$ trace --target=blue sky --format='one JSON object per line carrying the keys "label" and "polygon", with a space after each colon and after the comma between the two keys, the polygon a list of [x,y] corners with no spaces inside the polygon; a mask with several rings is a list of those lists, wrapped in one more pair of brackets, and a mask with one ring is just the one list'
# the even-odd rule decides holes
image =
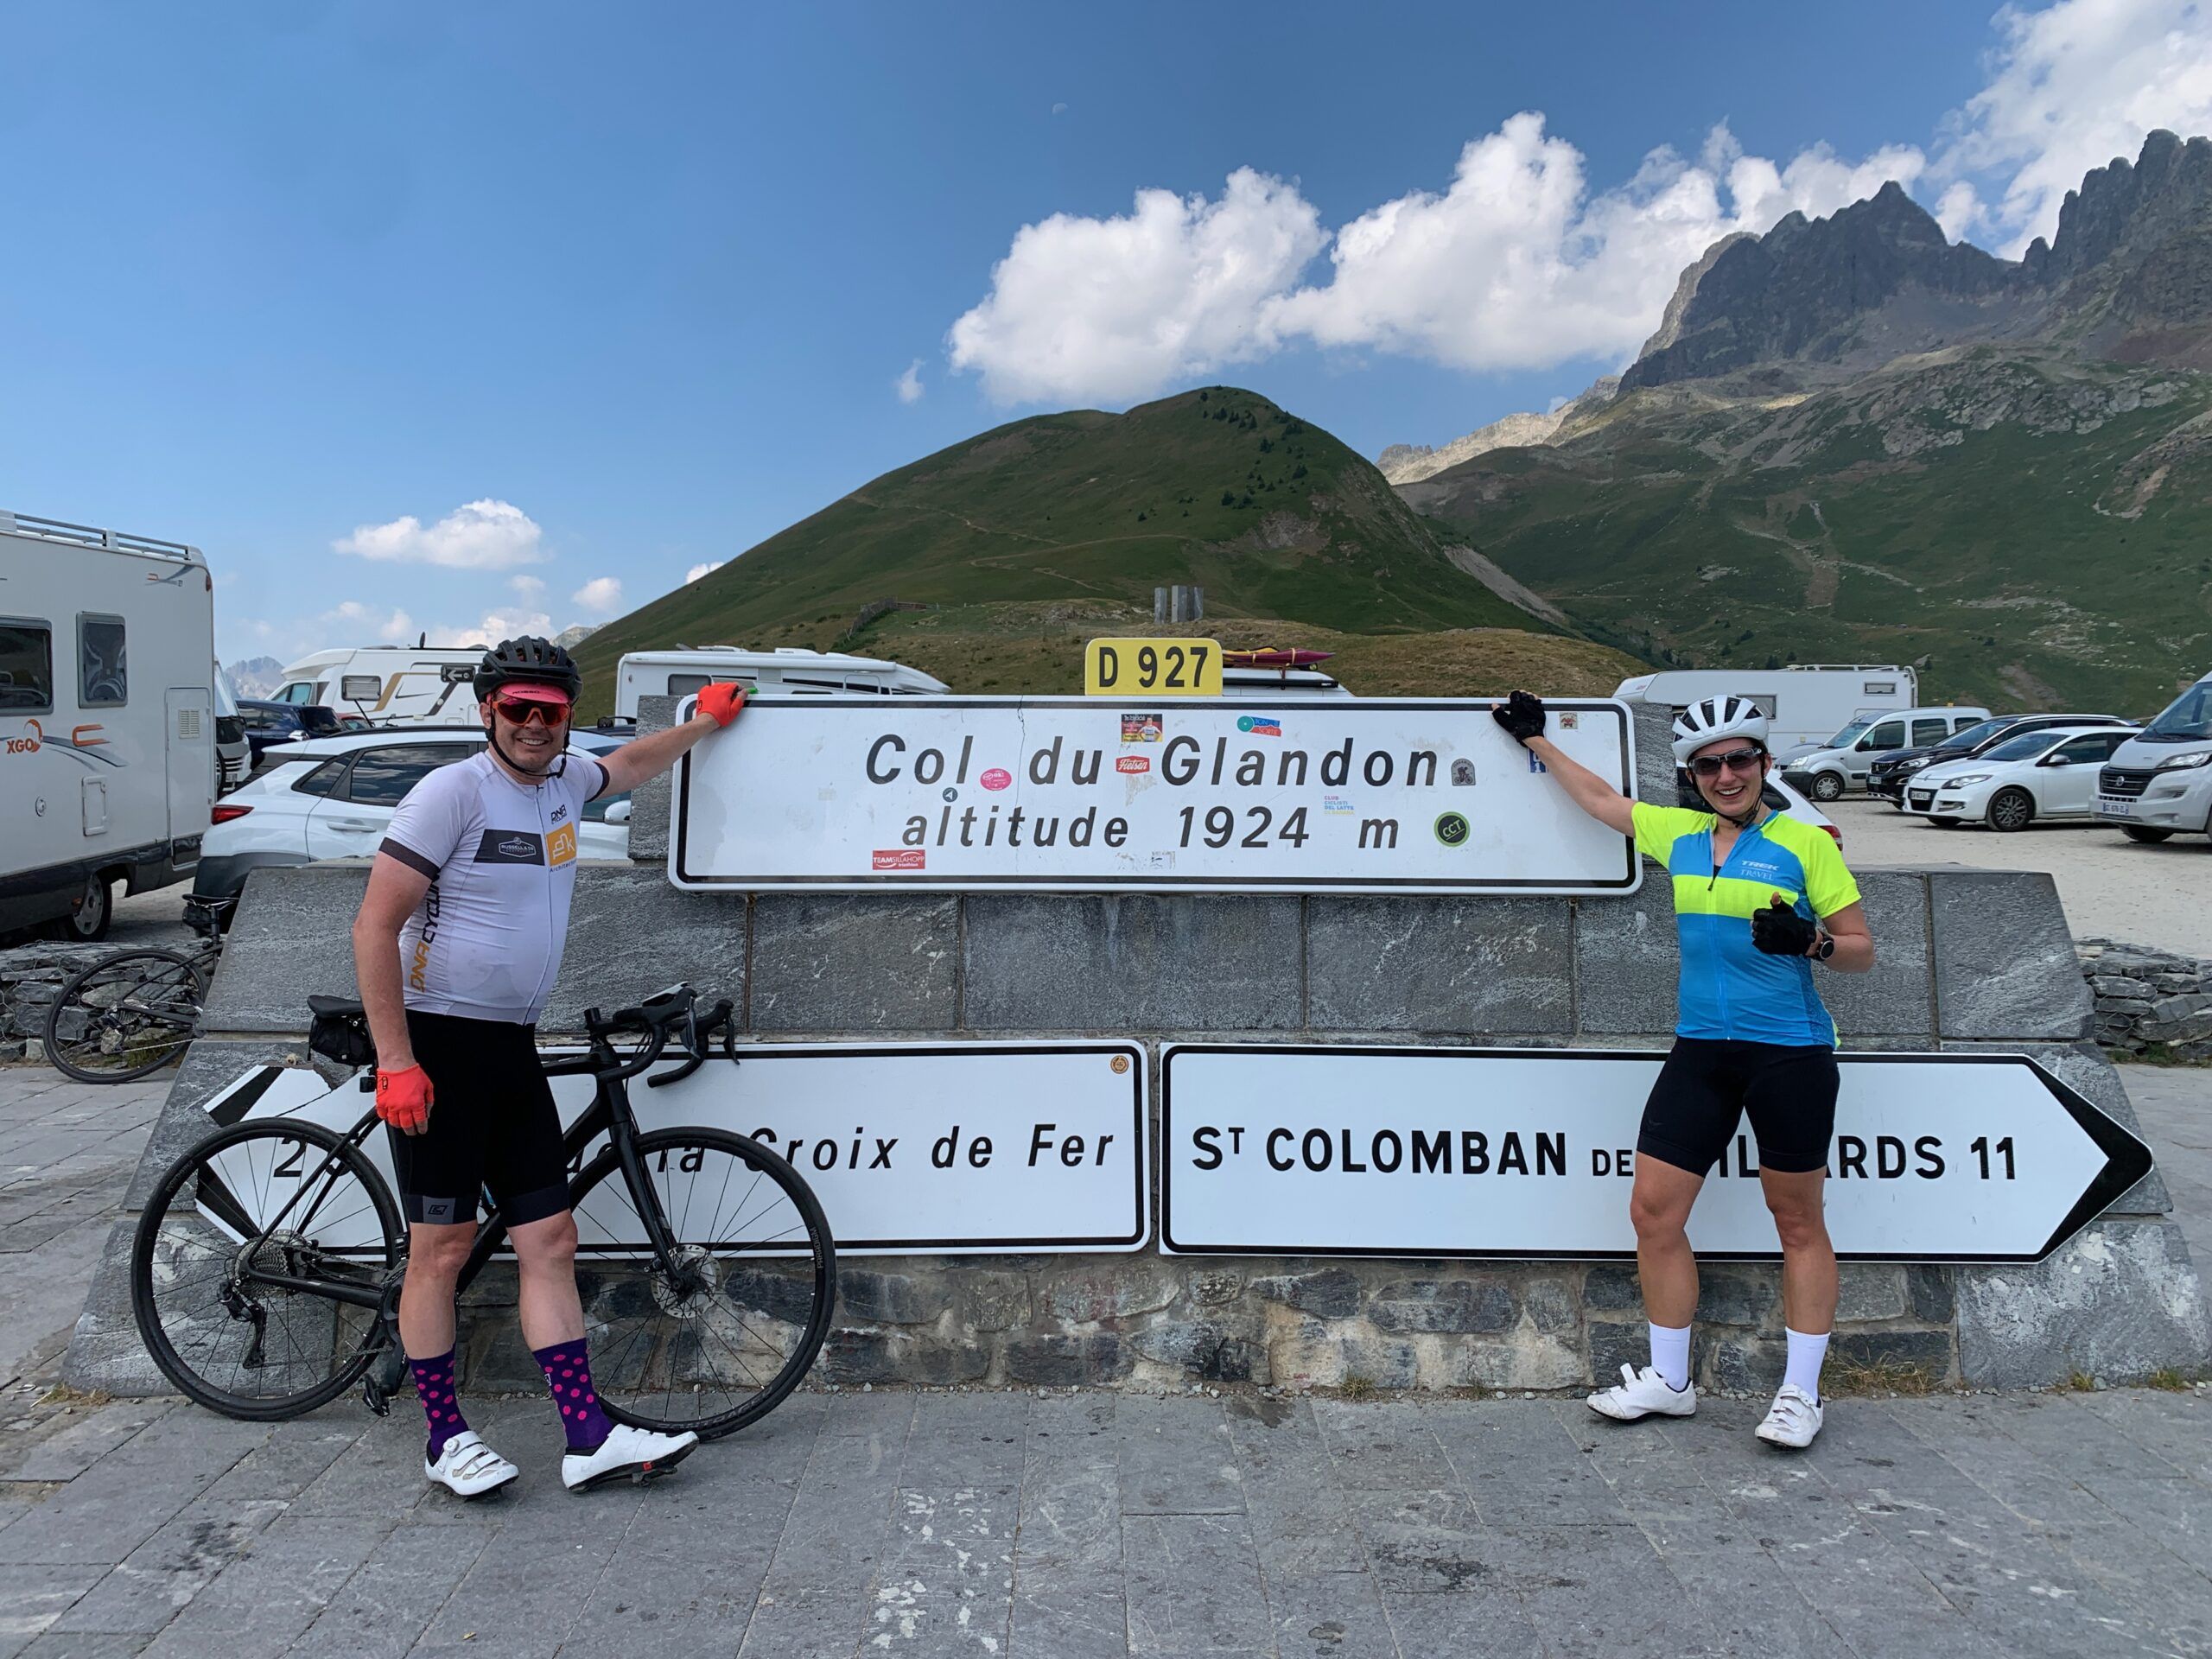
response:
{"label": "blue sky", "polygon": [[[0,103],[0,506],[194,541],[216,566],[224,658],[423,628],[449,634],[539,617],[556,627],[632,607],[892,467],[1018,415],[1223,379],[1255,387],[1372,454],[1391,441],[1443,442],[1511,410],[1545,407],[1630,354],[1688,245],[1798,204],[1828,212],[1898,158],[1917,196],[1986,246],[2013,247],[2056,208],[2051,182],[2135,145],[2151,119],[2203,130],[2202,92],[2160,67],[2206,21],[2190,0],[2073,0],[1996,17],[1983,5],[1479,7],[594,7],[550,5],[15,6],[0,21],[10,91]],[[1337,232],[1365,216],[1408,233],[1336,271]],[[1536,253],[1541,280],[1514,292],[1522,259],[1487,264],[1497,249]],[[1738,189],[1744,160],[1771,160],[1772,189]]]}

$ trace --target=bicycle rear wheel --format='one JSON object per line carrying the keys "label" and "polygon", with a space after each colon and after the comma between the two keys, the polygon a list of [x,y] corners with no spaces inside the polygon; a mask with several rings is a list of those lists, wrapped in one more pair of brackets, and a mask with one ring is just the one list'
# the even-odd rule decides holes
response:
{"label": "bicycle rear wheel", "polygon": [[[361,1376],[383,1343],[381,1310],[339,1299],[337,1288],[381,1295],[404,1257],[404,1229],[389,1188],[359,1148],[332,1129],[297,1120],[274,1118],[234,1123],[204,1140],[165,1172],[141,1216],[131,1258],[131,1294],[137,1325],[149,1353],[164,1375],[194,1402],[229,1416],[269,1421],[300,1414],[334,1398]],[[301,1282],[284,1287],[259,1281],[264,1273]]]}
{"label": "bicycle rear wheel", "polygon": [[647,1249],[638,1205],[612,1147],[605,1148],[572,1185],[580,1242],[578,1276],[592,1347],[593,1381],[602,1406],[615,1421],[665,1432],[694,1431],[709,1439],[733,1433],[774,1409],[804,1378],[823,1345],[835,1302],[835,1252],[827,1222],[811,1189],[782,1157],[747,1138],[718,1130],[689,1128],[644,1133],[636,1142],[639,1162],[678,1246],[673,1263],[658,1263]]}
{"label": "bicycle rear wheel", "polygon": [[118,1083],[143,1077],[180,1057],[191,1040],[207,985],[200,967],[185,955],[161,949],[117,953],[89,966],[65,982],[48,1007],[42,1031],[46,1056],[64,1075],[82,1082]]}

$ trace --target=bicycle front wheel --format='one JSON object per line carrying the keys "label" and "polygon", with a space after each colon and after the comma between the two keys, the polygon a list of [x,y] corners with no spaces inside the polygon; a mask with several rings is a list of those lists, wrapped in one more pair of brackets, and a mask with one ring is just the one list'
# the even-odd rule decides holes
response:
{"label": "bicycle front wheel", "polygon": [[644,1133],[636,1141],[639,1166],[677,1244],[672,1261],[658,1262],[648,1247],[639,1202],[611,1146],[602,1151],[572,1187],[580,1243],[578,1276],[592,1347],[593,1380],[603,1408],[616,1421],[663,1432],[694,1431],[708,1439],[733,1433],[774,1409],[802,1380],[821,1349],[835,1302],[835,1252],[827,1221],[811,1189],[785,1159],[747,1138],[717,1130],[688,1128]]}
{"label": "bicycle front wheel", "polygon": [[198,964],[181,954],[161,949],[121,952],[92,964],[65,982],[48,1007],[42,1031],[46,1056],[63,1074],[83,1083],[119,1083],[145,1077],[180,1057],[191,1040],[207,986]]}
{"label": "bicycle front wheel", "polygon": [[145,1206],[134,1239],[130,1290],[137,1325],[149,1353],[164,1375],[194,1402],[226,1415],[252,1421],[273,1421],[302,1414],[334,1399],[360,1376],[381,1346],[381,1309],[362,1297],[380,1298],[404,1257],[404,1227],[389,1188],[359,1147],[328,1128],[296,1120],[275,1118],[239,1122],[203,1140],[166,1172]]}

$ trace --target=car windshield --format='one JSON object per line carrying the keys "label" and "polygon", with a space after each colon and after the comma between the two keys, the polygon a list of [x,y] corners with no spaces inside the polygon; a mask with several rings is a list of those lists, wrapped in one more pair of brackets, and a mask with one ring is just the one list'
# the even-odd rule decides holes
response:
{"label": "car windshield", "polygon": [[2059,740],[2053,733],[2044,731],[2021,734],[1995,745],[1980,758],[1993,762],[2012,761],[2035,758]]}
{"label": "car windshield", "polygon": [[2155,741],[2178,741],[2212,739],[2212,678],[2192,686],[2151,722],[2140,735]]}
{"label": "car windshield", "polygon": [[1991,718],[1961,729],[1937,747],[1941,749],[1968,749],[2003,731],[2012,721],[2000,718]]}
{"label": "car windshield", "polygon": [[1847,747],[1866,732],[1873,723],[1874,717],[1869,716],[1853,720],[1828,740],[1827,747],[1835,748]]}

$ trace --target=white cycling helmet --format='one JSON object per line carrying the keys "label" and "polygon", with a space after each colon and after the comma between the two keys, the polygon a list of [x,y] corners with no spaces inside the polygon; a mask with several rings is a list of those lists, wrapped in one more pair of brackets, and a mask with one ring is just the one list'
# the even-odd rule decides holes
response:
{"label": "white cycling helmet", "polygon": [[1754,702],[1732,696],[1705,699],[1679,712],[1673,721],[1673,753],[1678,766],[1687,766],[1696,751],[1720,740],[1738,736],[1750,738],[1764,749],[1769,740],[1769,721],[1766,715]]}

